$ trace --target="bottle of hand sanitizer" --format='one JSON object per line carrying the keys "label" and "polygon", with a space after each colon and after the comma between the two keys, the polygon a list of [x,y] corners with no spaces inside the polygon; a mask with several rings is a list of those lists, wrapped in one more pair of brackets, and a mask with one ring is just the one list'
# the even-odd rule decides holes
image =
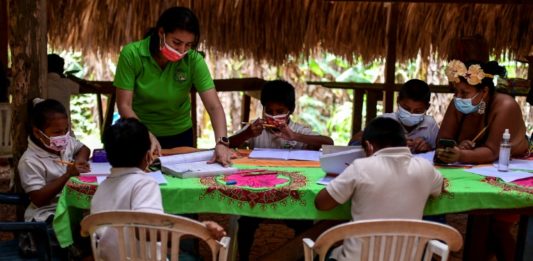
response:
{"label": "bottle of hand sanitizer", "polygon": [[498,171],[508,171],[509,164],[510,158],[511,147],[510,140],[510,134],[508,129],[505,129],[505,131],[502,137],[502,141],[500,147],[499,156],[498,167]]}

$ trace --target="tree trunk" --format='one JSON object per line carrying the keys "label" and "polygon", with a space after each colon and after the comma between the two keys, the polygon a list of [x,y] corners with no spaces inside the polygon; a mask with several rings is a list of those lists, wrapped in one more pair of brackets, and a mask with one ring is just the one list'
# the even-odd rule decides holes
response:
{"label": "tree trunk", "polygon": [[47,64],[46,54],[47,50],[47,33],[46,0],[9,0],[9,43],[11,50],[12,64],[11,66],[13,79],[9,89],[12,96],[12,115],[13,119],[12,124],[13,151],[14,165],[17,166],[19,159],[27,147],[27,143],[29,120],[28,110],[29,104],[34,97],[42,97],[46,82]]}

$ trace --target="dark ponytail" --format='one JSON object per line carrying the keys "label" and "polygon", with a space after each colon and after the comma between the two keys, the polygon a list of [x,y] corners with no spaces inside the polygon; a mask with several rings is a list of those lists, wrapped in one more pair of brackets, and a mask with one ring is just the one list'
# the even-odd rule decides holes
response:
{"label": "dark ponytail", "polygon": [[191,9],[184,7],[173,7],[164,11],[159,18],[155,27],[150,29],[145,35],[145,37],[151,36],[150,43],[150,51],[152,55],[157,55],[159,52],[160,42],[161,40],[158,34],[159,29],[162,28],[165,33],[173,32],[176,30],[183,30],[193,34],[195,38],[191,48],[196,49],[199,43],[200,33],[200,29],[199,22],[196,16]]}

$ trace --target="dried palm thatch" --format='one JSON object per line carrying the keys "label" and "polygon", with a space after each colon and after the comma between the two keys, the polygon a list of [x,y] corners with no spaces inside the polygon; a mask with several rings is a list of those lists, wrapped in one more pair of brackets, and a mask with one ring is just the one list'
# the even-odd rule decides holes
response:
{"label": "dried palm thatch", "polygon": [[[246,57],[278,64],[302,54],[306,57],[324,51],[340,55],[350,60],[357,54],[368,60],[386,56],[386,41],[387,5],[382,3],[358,2],[333,2],[314,0],[187,0],[168,0],[154,1],[132,0],[127,2],[112,0],[73,1],[49,1],[49,41],[54,48],[77,49],[85,52],[116,55],[123,44],[140,39],[149,27],[153,26],[162,11],[171,6],[179,5],[192,7],[200,20],[203,48],[215,53],[228,54],[237,57]],[[400,61],[415,57],[420,52],[424,56],[435,50],[442,59],[447,57],[452,40],[460,36],[479,34],[487,39],[491,51],[497,55],[506,52],[512,57],[522,57],[533,51],[533,4],[513,4],[509,5],[479,4],[399,3],[397,56]]]}

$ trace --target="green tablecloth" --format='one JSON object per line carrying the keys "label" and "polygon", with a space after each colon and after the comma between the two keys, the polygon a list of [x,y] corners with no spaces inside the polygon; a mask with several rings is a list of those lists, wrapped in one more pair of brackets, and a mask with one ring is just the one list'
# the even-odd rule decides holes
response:
{"label": "green tablecloth", "polygon": [[[294,168],[262,167],[261,169],[277,170],[278,176],[266,175],[255,177],[235,178],[237,185],[226,185],[227,180],[232,179],[232,176],[223,176],[202,178],[183,179],[165,176],[169,184],[161,185],[161,190],[165,212],[175,214],[198,213],[220,213],[279,219],[350,219],[350,208],[349,204],[342,205],[331,211],[319,211],[314,206],[314,198],[323,187],[316,182],[326,174],[319,168]],[[478,209],[510,209],[528,207],[533,207],[533,188],[523,187],[510,183],[505,183],[499,180],[466,172],[462,169],[439,169],[445,178],[445,190],[441,196],[429,200],[425,209],[425,215],[463,212]],[[74,177],[67,183],[59,200],[54,222],[54,228],[58,239],[62,247],[66,247],[73,243],[73,224],[78,224],[82,217],[83,209],[90,209],[90,200],[97,186],[96,184],[85,183]],[[240,165],[239,169],[258,168]]]}

